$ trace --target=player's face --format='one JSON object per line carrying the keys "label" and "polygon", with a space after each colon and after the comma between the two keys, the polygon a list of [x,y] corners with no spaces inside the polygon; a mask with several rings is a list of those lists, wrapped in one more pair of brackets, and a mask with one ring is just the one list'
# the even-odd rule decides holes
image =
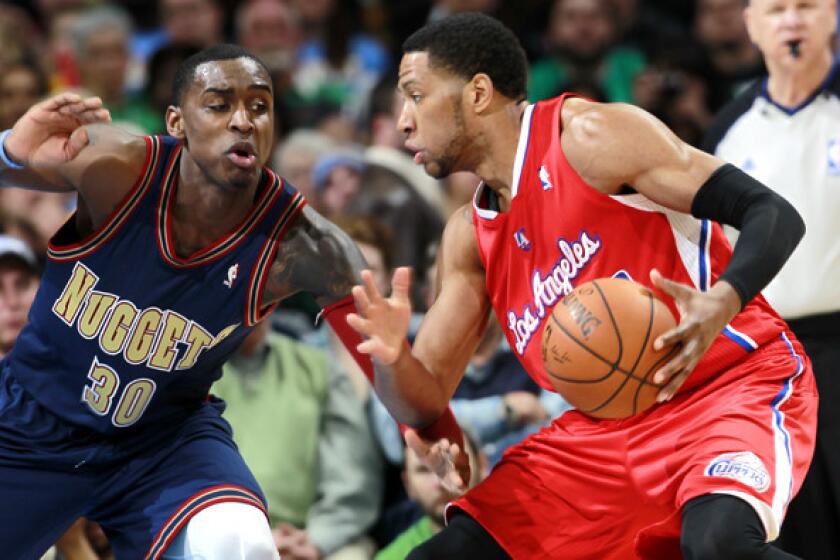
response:
{"label": "player's face", "polygon": [[170,108],[167,123],[171,133],[184,139],[190,155],[208,179],[221,186],[244,188],[255,185],[258,180],[261,168],[269,158],[274,133],[272,85],[269,76],[259,64],[247,57],[203,63],[196,68],[194,81],[185,94],[180,108]]}
{"label": "player's face", "polygon": [[[763,53],[769,64],[773,62],[787,66],[802,64],[829,53],[831,37],[836,27],[836,0],[752,0],[745,12],[747,26],[751,39]],[[792,41],[799,44],[799,57],[792,56],[790,45]]]}
{"label": "player's face", "polygon": [[412,52],[404,55],[400,64],[398,89],[403,96],[403,104],[397,126],[407,137],[405,145],[414,155],[415,162],[424,166],[425,171],[431,176],[437,178],[448,176],[452,172],[465,169],[464,164],[467,141],[462,104],[462,98],[465,82],[441,68],[430,67],[427,52]]}
{"label": "player's face", "polygon": [[7,351],[12,345],[26,322],[28,312],[37,291],[38,279],[26,266],[14,259],[6,258],[0,260],[0,351]]}

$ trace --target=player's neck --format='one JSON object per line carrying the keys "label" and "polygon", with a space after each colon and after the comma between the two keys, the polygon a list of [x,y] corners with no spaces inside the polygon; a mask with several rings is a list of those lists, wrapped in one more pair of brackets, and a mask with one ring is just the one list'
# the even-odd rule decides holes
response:
{"label": "player's neck", "polygon": [[477,142],[482,158],[474,172],[498,195],[501,211],[508,211],[512,195],[512,189],[513,171],[520,134],[522,116],[527,105],[523,103],[516,105],[510,105],[500,112],[488,123]]}
{"label": "player's neck", "polygon": [[203,248],[227,233],[243,220],[252,207],[257,184],[241,189],[220,186],[209,180],[187,153],[183,153],[181,160],[177,187],[174,200],[170,209],[172,217],[172,232],[177,252],[183,256]]}
{"label": "player's neck", "polygon": [[769,96],[774,102],[786,107],[796,107],[808,99],[816,91],[826,78],[832,66],[832,58],[830,50],[826,50],[823,54],[807,64],[791,66],[778,65],[768,61],[769,74],[767,90]]}

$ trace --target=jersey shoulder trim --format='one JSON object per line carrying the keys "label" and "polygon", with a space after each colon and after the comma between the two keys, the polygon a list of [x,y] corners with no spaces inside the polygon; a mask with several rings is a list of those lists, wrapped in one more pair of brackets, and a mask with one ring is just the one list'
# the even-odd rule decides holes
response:
{"label": "jersey shoulder trim", "polygon": [[261,249],[252,271],[246,298],[244,324],[249,327],[255,325],[276,308],[277,302],[261,308],[260,303],[269,271],[277,253],[282,237],[289,225],[307,203],[302,194],[296,191],[278,219],[272,231]]}
{"label": "jersey shoulder trim", "polygon": [[[76,260],[89,255],[94,252],[110,239],[127,220],[136,208],[148,190],[154,176],[161,152],[161,139],[156,136],[148,136],[144,138],[146,143],[146,154],[142,172],[133,186],[123,199],[99,227],[79,242],[63,245],[57,242],[58,234],[54,235],[48,244],[47,256],[51,260],[61,262]],[[72,226],[75,216],[75,212],[60,229],[59,233]]]}

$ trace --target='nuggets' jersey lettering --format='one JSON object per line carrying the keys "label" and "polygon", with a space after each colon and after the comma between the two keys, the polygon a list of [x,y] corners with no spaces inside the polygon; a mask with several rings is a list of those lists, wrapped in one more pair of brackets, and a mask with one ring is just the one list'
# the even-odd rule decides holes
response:
{"label": "'nuggets' jersey lettering", "polygon": [[142,423],[175,421],[204,400],[212,382],[221,375],[221,366],[256,322],[274,307],[260,305],[260,288],[284,230],[306,201],[268,169],[263,169],[257,197],[249,215],[230,233],[188,258],[180,258],[173,249],[170,227],[170,208],[177,189],[181,145],[172,138],[147,138],[147,166],[139,181],[101,227],[82,241],[77,239],[72,218],[50,242],[47,268],[27,324],[8,359],[11,373],[32,396],[59,417],[104,433]]}
{"label": "'nuggets' jersey lettering", "polygon": [[[592,279],[616,276],[631,279],[650,287],[649,273],[654,267],[668,277],[702,291],[709,289],[731,258],[731,249],[719,225],[659,206],[640,194],[607,196],[586,184],[566,160],[560,145],[562,96],[526,108],[515,162],[510,211],[502,213],[488,209],[488,188],[481,184],[474,197],[473,215],[480,254],[486,270],[487,287],[495,312],[520,360],[533,378],[545,388],[552,388],[543,367],[539,341],[545,321],[554,305],[577,286]],[[754,300],[723,330],[684,386],[692,387],[777,335],[785,325],[760,296]],[[582,329],[592,327],[597,318],[584,316],[585,310],[571,309]],[[670,297],[658,292],[676,317],[678,313]]]}
{"label": "'nuggets' jersey lettering", "polygon": [[148,367],[163,371],[172,371],[178,355],[175,345],[180,345],[182,358],[176,366],[177,370],[188,369],[194,365],[202,350],[212,346],[214,339],[203,326],[171,310],[163,311],[155,307],[139,310],[135,304],[109,293],[93,290],[99,278],[81,262],[77,262],[63,291],[52,307],[54,313],[70,327],[75,327],[80,336],[87,339],[98,339],[100,350],[111,355],[121,354],[126,362],[133,364],[146,363]]}

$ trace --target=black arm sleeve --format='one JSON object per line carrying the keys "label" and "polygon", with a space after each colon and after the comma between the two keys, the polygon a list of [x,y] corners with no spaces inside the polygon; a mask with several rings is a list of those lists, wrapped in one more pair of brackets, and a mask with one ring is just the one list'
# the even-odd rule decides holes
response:
{"label": "black arm sleeve", "polygon": [[719,278],[730,283],[741,297],[742,307],[750,301],[767,285],[783,266],[805,233],[805,224],[793,206],[782,197],[731,164],[726,164],[717,169],[700,188],[693,199],[691,210],[693,216],[703,219],[709,219],[733,226],[740,230],[740,236],[733,250],[733,257]]}

